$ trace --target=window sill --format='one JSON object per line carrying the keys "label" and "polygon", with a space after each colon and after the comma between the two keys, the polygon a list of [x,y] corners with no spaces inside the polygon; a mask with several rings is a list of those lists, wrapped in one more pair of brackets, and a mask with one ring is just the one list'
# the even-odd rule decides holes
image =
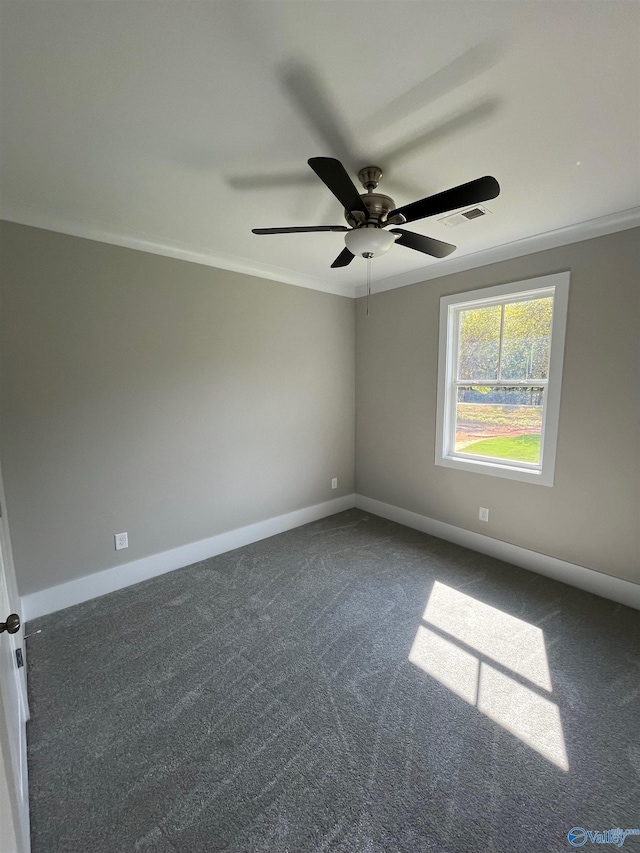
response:
{"label": "window sill", "polygon": [[510,464],[506,462],[503,464],[492,461],[486,463],[476,459],[468,459],[458,456],[437,456],[435,461],[436,465],[468,472],[499,477],[538,485],[553,486],[553,473],[530,468],[521,467],[514,463]]}

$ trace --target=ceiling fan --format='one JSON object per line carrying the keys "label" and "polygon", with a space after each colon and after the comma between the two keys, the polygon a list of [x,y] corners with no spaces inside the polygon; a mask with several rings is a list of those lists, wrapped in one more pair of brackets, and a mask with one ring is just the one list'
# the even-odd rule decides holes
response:
{"label": "ceiling fan", "polygon": [[486,176],[397,208],[392,198],[375,191],[382,176],[382,169],[372,166],[362,168],[357,176],[367,192],[360,195],[340,160],[328,157],[316,157],[308,160],[308,164],[344,207],[346,220],[349,226],[309,226],[251,229],[256,234],[274,234],[330,231],[345,232],[345,247],[331,265],[332,269],[347,266],[357,254],[368,259],[386,253],[395,242],[412,249],[439,258],[445,257],[455,250],[455,245],[396,227],[400,225],[492,199],[499,195],[500,187],[495,177]]}

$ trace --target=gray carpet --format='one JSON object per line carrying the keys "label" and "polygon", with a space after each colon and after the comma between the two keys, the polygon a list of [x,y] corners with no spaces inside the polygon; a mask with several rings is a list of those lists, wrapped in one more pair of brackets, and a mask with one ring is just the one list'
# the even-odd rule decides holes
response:
{"label": "gray carpet", "polygon": [[[29,644],[29,679],[32,719],[28,726],[33,853],[200,853],[406,853],[459,851],[538,852],[571,850],[566,833],[575,825],[592,831],[640,826],[640,612],[358,511],[352,510],[29,623],[44,632]],[[623,849],[640,851],[640,837],[631,836]],[[546,658],[551,681],[545,685]]]}

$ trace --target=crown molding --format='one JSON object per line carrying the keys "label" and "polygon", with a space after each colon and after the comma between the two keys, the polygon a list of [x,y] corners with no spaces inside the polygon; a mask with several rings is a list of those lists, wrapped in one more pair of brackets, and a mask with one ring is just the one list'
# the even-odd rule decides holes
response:
{"label": "crown molding", "polygon": [[0,219],[15,223],[155,254],[297,286],[355,299],[354,287],[297,273],[286,269],[256,262],[239,256],[213,252],[201,247],[193,246],[142,233],[124,234],[105,224],[89,221],[81,223],[51,214],[41,212],[27,205],[3,201]]}
{"label": "crown molding", "polygon": [[[399,288],[530,254],[640,226],[640,206],[630,209],[518,240],[460,257],[450,259],[396,276],[380,280],[375,285],[375,293]],[[366,286],[360,285],[355,290],[356,298],[366,296]]]}
{"label": "crown molding", "polygon": [[[146,234],[124,234],[105,224],[89,221],[81,223],[51,214],[44,213],[28,205],[3,201],[0,218],[11,222],[178,259],[350,298],[358,298],[366,295],[366,286],[345,285],[330,279],[320,279],[233,255],[212,252],[201,247],[192,246]],[[640,206],[630,209],[522,239],[463,256],[446,260],[376,282],[375,293],[399,288],[573,243],[640,226]]]}

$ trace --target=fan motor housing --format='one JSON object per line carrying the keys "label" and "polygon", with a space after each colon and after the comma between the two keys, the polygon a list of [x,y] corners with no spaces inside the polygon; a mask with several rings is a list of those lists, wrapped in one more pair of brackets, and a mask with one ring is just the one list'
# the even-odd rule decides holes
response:
{"label": "fan motor housing", "polygon": [[[390,197],[383,194],[372,192],[361,194],[361,198],[368,211],[369,217],[369,221],[379,221],[386,217],[388,213],[396,207],[394,200]],[[364,224],[359,217],[354,216],[352,212],[345,210],[345,217],[347,222],[351,227],[356,228]]]}

